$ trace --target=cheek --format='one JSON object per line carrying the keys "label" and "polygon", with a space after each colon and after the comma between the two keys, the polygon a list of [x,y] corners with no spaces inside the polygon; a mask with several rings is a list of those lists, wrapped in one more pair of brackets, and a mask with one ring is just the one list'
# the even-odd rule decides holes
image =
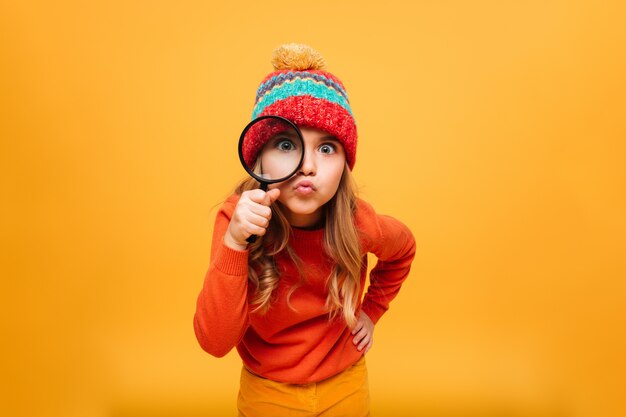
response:
{"label": "cheek", "polygon": [[338,162],[333,164],[329,171],[329,182],[335,185],[335,187],[338,187],[342,177],[344,169],[345,161],[343,161],[340,163]]}
{"label": "cheek", "polygon": [[271,184],[268,185],[268,190],[275,189],[280,189],[281,191],[281,196],[283,195],[285,190],[287,189],[286,185],[286,181],[284,182],[283,182]]}
{"label": "cheek", "polygon": [[338,165],[334,165],[327,170],[324,182],[325,185],[324,190],[324,194],[325,198],[329,199],[333,197],[336,193],[339,187],[343,173],[344,164]]}

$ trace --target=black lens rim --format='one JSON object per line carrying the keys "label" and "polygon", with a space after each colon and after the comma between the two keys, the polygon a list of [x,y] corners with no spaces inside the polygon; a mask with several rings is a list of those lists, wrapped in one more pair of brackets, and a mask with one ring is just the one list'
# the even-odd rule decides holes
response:
{"label": "black lens rim", "polygon": [[[276,115],[265,115],[256,118],[247,124],[241,133],[238,145],[238,153],[241,164],[249,175],[262,184],[272,184],[285,181],[293,176],[301,167],[304,159],[304,140],[301,131],[295,123],[284,117]],[[301,144],[301,156],[297,167],[288,175],[278,179],[269,180],[255,174],[252,169],[249,168],[246,163],[243,154],[243,145],[246,134],[251,127],[256,123],[260,121],[269,118],[278,119],[290,125],[295,131]]]}

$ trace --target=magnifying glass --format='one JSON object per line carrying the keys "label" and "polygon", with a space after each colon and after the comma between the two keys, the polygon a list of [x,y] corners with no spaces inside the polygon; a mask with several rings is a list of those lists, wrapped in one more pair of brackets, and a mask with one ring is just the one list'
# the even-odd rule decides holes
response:
{"label": "magnifying glass", "polygon": [[[304,141],[300,129],[291,121],[280,116],[268,115],[256,118],[245,127],[241,134],[238,146],[239,158],[246,172],[260,183],[260,189],[267,191],[269,184],[277,183],[290,179],[300,168],[304,158]],[[256,235],[248,237],[248,242],[253,244],[256,240]]]}

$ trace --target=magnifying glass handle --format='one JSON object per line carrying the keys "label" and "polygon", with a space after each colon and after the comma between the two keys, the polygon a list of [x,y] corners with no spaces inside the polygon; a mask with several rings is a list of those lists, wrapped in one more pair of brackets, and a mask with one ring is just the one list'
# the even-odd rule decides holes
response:
{"label": "magnifying glass handle", "polygon": [[[251,244],[255,243],[257,239],[257,235],[251,235],[245,240],[250,244]],[[261,182],[260,185],[260,189],[264,191],[267,191],[268,189],[268,183]]]}

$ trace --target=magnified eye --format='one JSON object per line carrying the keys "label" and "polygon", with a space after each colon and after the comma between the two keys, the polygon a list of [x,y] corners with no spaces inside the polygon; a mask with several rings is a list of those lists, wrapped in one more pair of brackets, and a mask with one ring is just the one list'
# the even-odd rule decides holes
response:
{"label": "magnified eye", "polygon": [[275,145],[276,148],[282,151],[286,152],[295,150],[296,148],[295,144],[292,141],[288,139],[281,139],[283,140],[278,140]]}
{"label": "magnified eye", "polygon": [[335,152],[336,150],[334,145],[329,144],[325,144],[321,146],[320,145],[319,151],[322,153],[327,154],[331,154]]}

